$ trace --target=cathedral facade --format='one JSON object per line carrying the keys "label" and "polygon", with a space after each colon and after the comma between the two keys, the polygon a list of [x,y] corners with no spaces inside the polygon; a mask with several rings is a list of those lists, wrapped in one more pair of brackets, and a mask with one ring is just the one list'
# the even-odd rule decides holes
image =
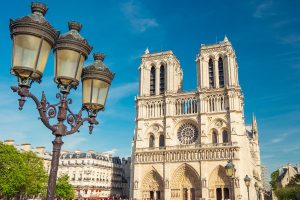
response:
{"label": "cathedral facade", "polygon": [[[251,200],[257,199],[257,193],[254,186],[255,181],[261,187],[261,166],[257,127],[255,118],[250,126],[245,125],[244,114],[244,97],[238,79],[238,67],[235,52],[229,40],[225,37],[223,41],[210,45],[201,45],[200,52],[196,58],[197,80],[197,90],[193,92],[186,92],[182,91],[183,72],[179,61],[171,50],[157,53],[151,53],[147,49],[141,59],[140,70],[139,94],[136,98],[136,124],[133,144],[131,178],[131,198],[139,200],[153,199],[168,200],[199,200],[248,199],[248,191],[244,181],[246,174],[250,177],[249,195]],[[225,167],[228,162],[233,162],[235,174],[229,178],[225,172]]]}

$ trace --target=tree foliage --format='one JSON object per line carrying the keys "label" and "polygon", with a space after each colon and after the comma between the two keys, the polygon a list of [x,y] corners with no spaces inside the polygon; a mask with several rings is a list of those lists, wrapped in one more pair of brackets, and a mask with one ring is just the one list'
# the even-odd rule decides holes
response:
{"label": "tree foliage", "polygon": [[271,175],[271,181],[270,183],[273,189],[278,200],[299,200],[300,198],[300,174],[297,174],[293,177],[291,179],[287,186],[283,188],[278,188],[277,185],[277,181],[279,174],[279,170],[275,170]]}
{"label": "tree foliage", "polygon": [[17,149],[10,145],[6,145],[0,142],[0,197],[4,197],[8,198],[13,197],[28,197],[37,196],[40,194],[45,194],[47,181],[47,174],[43,167],[43,160],[36,155],[35,153],[31,152],[21,152],[17,151]]}
{"label": "tree foliage", "polygon": [[278,200],[299,200],[300,198],[300,187],[298,186],[292,186],[294,187],[290,187],[280,188],[276,190],[275,191],[275,195],[277,196]]}
{"label": "tree foliage", "polygon": [[75,195],[75,193],[73,187],[69,182],[69,177],[68,175],[64,175],[60,177],[59,177],[56,184],[56,195],[58,198],[69,199],[73,199]]}
{"label": "tree foliage", "polygon": [[273,172],[272,171],[270,184],[273,190],[276,190],[277,188],[277,181],[279,174],[279,170],[277,170]]}

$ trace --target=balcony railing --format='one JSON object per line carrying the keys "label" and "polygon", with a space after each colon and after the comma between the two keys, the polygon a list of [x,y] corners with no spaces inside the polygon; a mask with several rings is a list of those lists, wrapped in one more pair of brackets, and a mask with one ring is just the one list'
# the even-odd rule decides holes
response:
{"label": "balcony railing", "polygon": [[158,118],[166,116],[177,116],[194,115],[199,113],[201,107],[201,112],[207,112],[211,113],[218,112],[226,112],[229,108],[229,102],[228,97],[223,91],[219,91],[213,94],[208,94],[200,98],[200,94],[196,92],[188,92],[176,94],[176,96],[168,95],[170,96],[154,96],[150,98],[144,99],[146,98],[141,98],[141,103],[139,104],[138,117],[147,119],[152,118]]}
{"label": "balcony railing", "polygon": [[236,142],[230,142],[228,143],[216,143],[202,144],[184,145],[167,146],[163,147],[152,147],[140,148],[136,148],[136,152],[151,151],[171,150],[189,149],[206,148],[224,147],[233,146],[237,146],[238,143]]}
{"label": "balcony railing", "polygon": [[136,149],[134,157],[136,163],[141,163],[168,162],[188,161],[211,160],[221,160],[238,159],[238,155],[239,147],[234,143],[226,143],[222,144],[216,144],[194,145],[183,145],[161,148],[150,149],[148,148],[140,149]]}

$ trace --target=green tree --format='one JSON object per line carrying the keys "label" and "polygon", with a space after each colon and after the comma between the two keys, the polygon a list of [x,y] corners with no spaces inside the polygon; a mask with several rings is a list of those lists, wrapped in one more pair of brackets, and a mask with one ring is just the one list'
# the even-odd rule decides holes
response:
{"label": "green tree", "polygon": [[58,178],[56,185],[56,197],[66,199],[73,199],[75,195],[75,193],[73,187],[69,182],[69,176],[67,175],[62,175],[62,176]]}
{"label": "green tree", "polygon": [[296,174],[294,177],[293,176],[287,186],[289,187],[298,186],[300,187],[300,174]]}
{"label": "green tree", "polygon": [[26,172],[24,161],[22,157],[22,154],[17,151],[13,146],[7,145],[4,144],[0,142],[0,196],[5,197],[12,197],[17,196],[25,185],[26,175],[25,170]]}
{"label": "green tree", "polygon": [[24,194],[26,194],[32,196],[38,196],[40,193],[43,197],[46,193],[46,192],[48,176],[44,168],[43,164],[43,160],[36,155],[35,153],[31,152],[24,152],[22,157],[25,163],[26,168],[25,172],[26,178],[25,183]]}
{"label": "green tree", "polygon": [[279,170],[277,170],[273,172],[272,171],[270,184],[273,190],[276,190],[277,188],[277,181],[279,174]]}
{"label": "green tree", "polygon": [[43,160],[36,155],[35,153],[31,152],[20,152],[14,147],[10,145],[6,145],[0,142],[0,197],[7,197],[5,198],[16,197],[20,198],[23,197],[28,197],[37,196],[40,194],[45,194],[47,181],[47,174],[43,167]]}

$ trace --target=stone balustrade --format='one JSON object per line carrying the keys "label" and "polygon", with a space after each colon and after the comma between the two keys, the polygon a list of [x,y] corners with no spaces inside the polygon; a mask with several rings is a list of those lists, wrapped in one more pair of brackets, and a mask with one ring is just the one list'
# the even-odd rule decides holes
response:
{"label": "stone balustrade", "polygon": [[234,143],[225,143],[227,144],[222,144],[188,145],[183,145],[161,148],[141,148],[137,149],[134,155],[135,163],[147,163],[170,162],[194,161],[205,160],[221,160],[238,159],[239,147]]}

